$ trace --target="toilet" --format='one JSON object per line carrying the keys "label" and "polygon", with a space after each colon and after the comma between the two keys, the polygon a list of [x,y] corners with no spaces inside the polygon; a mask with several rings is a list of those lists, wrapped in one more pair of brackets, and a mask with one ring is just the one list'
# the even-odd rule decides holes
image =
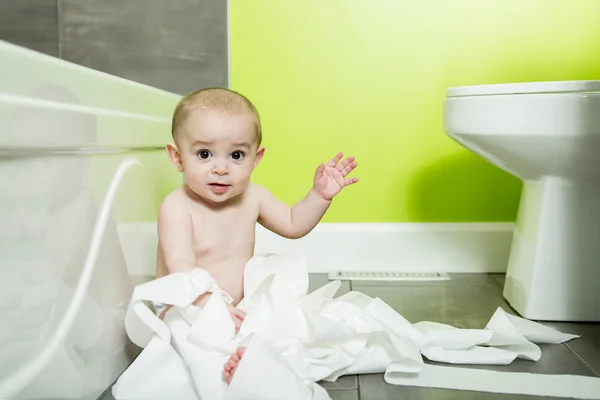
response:
{"label": "toilet", "polygon": [[444,103],[444,132],[462,146],[523,181],[523,186],[503,290],[504,299],[524,318],[546,321],[600,321],[600,81],[553,81],[455,87],[448,89]]}

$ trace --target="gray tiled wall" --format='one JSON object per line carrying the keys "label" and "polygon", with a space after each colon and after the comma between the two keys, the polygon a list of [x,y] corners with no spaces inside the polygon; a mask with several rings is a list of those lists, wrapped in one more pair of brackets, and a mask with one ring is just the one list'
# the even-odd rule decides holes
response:
{"label": "gray tiled wall", "polygon": [[15,44],[48,54],[52,56],[58,56],[58,21],[57,0],[0,0],[0,39]]}
{"label": "gray tiled wall", "polygon": [[179,94],[184,94],[204,86],[228,86],[227,27],[227,1],[217,0],[25,0],[0,0],[0,39],[34,49],[88,67]]}

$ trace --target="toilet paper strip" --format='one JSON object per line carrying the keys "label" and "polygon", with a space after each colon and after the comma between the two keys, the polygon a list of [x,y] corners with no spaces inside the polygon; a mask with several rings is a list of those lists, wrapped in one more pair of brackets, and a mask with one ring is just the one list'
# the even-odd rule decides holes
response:
{"label": "toilet paper strip", "polygon": [[[424,363],[423,358],[447,364],[507,365],[519,358],[535,363],[543,356],[538,343],[562,343],[579,337],[510,314],[499,307],[483,329],[461,329],[431,320],[411,323],[380,299],[355,291],[333,298],[342,283],[335,280],[308,295],[308,271],[303,254],[288,254],[253,257],[246,266],[244,274],[244,299],[239,307],[248,313],[238,333],[228,313],[225,295],[205,270],[195,269],[188,273],[173,274],[135,287],[125,319],[126,331],[133,342],[145,350],[121,376],[111,391],[116,400],[173,398],[173,382],[177,382],[177,398],[181,400],[215,399],[234,400],[270,399],[285,398],[302,400],[329,399],[327,393],[317,381],[334,381],[341,376],[353,374],[383,373],[388,384],[499,392],[543,394],[549,390],[555,393],[556,382],[579,386],[577,393],[593,393],[599,384],[600,378],[562,377],[525,374],[530,384],[525,384],[523,375],[501,372],[454,368],[442,369]],[[240,345],[247,348],[230,385],[222,379],[223,366]],[[162,321],[150,310],[150,303],[158,302],[175,305]],[[193,299],[208,290],[213,293],[203,308],[192,305]]]}
{"label": "toilet paper strip", "polygon": [[384,379],[388,384],[411,386],[497,393],[558,397],[581,399],[600,399],[600,378],[594,377],[571,375],[537,374],[514,372],[502,372],[469,368],[430,365],[426,365],[416,374],[408,374],[395,371],[393,366],[386,371]]}

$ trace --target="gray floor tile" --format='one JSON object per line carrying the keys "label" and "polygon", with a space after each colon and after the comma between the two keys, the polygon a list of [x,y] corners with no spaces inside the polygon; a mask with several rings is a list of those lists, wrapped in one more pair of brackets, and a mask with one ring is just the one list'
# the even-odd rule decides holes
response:
{"label": "gray floor tile", "polygon": [[572,351],[585,363],[600,376],[600,323],[573,323],[551,322],[544,322],[544,324],[555,328],[561,331],[581,335],[580,338],[567,342],[566,346]]}
{"label": "gray floor tile", "polygon": [[355,389],[356,390],[345,389],[341,390],[333,389],[328,389],[327,391],[332,400],[359,400],[360,398],[359,391]]}
{"label": "gray floor tile", "polygon": [[339,377],[335,382],[322,381],[318,383],[326,389],[334,389],[338,390],[345,389],[358,389],[358,380],[356,375],[347,375]]}
{"label": "gray floor tile", "polygon": [[480,329],[485,327],[495,311],[499,306],[511,314],[517,314],[502,297],[502,289],[494,278],[486,274],[451,274],[451,280],[447,281],[419,282],[396,282],[377,285],[373,282],[365,282],[353,281],[351,286],[353,290],[359,291],[372,297],[378,297],[397,311],[410,322],[429,321],[442,322],[460,328],[471,328]]}
{"label": "gray floor tile", "polygon": [[498,273],[496,274],[488,274],[495,279],[503,288],[505,280],[505,275],[507,274],[502,273]]}
{"label": "gray floor tile", "polygon": [[[498,306],[503,307],[507,312],[518,315],[506,302],[502,295],[502,276],[494,274],[451,274],[452,280],[443,282],[417,283],[400,283],[381,285],[352,282],[352,289],[380,298],[413,323],[424,320],[445,323],[461,328],[483,328],[487,323]],[[365,400],[384,399],[420,399],[425,398],[448,399],[540,399],[540,397],[509,395],[439,389],[408,387],[386,384],[382,374],[359,375],[359,384],[361,399]],[[551,374],[569,374],[594,376],[595,372],[584,363],[566,345],[541,345],[542,357],[536,362],[518,359],[508,366],[477,365],[463,365],[463,367],[512,372],[521,372]],[[561,327],[558,329],[570,333],[574,330]],[[437,365],[448,365],[429,361],[425,359],[426,363]]]}
{"label": "gray floor tile", "polygon": [[[596,373],[584,363],[567,347],[563,344],[541,344],[540,346],[542,353],[541,357],[537,362],[521,359],[517,359],[510,364],[501,366],[489,365],[454,365],[458,367],[472,368],[508,372],[520,372],[540,374],[570,374],[588,376],[596,376]],[[449,364],[433,362],[426,360],[428,364],[444,366]]]}

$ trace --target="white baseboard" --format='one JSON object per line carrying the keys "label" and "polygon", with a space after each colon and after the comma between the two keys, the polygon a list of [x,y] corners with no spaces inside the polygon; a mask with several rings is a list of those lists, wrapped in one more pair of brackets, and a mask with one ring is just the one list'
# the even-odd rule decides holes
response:
{"label": "white baseboard", "polygon": [[[436,272],[465,273],[502,273],[506,271],[514,224],[510,223],[321,223],[304,238],[293,240],[286,239],[272,233],[261,226],[257,226],[255,253],[303,252],[307,256],[309,272],[325,272],[338,270],[355,271]],[[156,222],[149,223],[119,224],[118,231],[130,275],[154,275],[157,243]]]}

